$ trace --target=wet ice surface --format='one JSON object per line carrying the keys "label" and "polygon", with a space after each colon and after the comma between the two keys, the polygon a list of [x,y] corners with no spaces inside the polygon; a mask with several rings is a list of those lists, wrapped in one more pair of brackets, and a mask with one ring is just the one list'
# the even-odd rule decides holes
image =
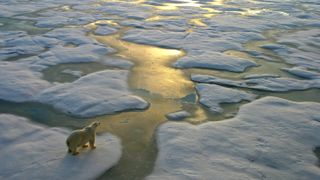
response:
{"label": "wet ice surface", "polygon": [[[236,108],[250,100],[254,104],[262,96],[271,95],[301,101],[319,101],[320,76],[319,51],[320,4],[316,0],[282,1],[223,0],[201,1],[186,0],[172,1],[153,0],[141,1],[126,1],[116,0],[104,1],[90,0],[84,1],[66,0],[21,1],[0,1],[0,99],[8,103],[8,107],[0,110],[13,113],[37,115],[36,111],[19,107],[41,102],[53,107],[60,113],[81,116],[81,120],[71,117],[60,119],[55,115],[49,117],[41,116],[53,122],[66,121],[78,122],[76,128],[93,119],[82,119],[86,117],[116,113],[112,116],[101,116],[104,126],[101,132],[110,131],[120,136],[124,143],[124,154],[118,165],[103,175],[100,179],[141,179],[150,173],[156,156],[156,149],[153,143],[153,132],[158,125],[166,120],[167,114],[175,119],[189,116],[183,120],[195,123],[221,119],[237,112]],[[198,174],[207,168],[200,165],[195,167],[198,172],[182,167],[183,175],[175,178],[199,178]],[[312,149],[320,144],[296,144],[292,138],[294,144],[304,156],[312,155]],[[254,178],[270,177],[265,172],[248,170],[249,177]],[[269,155],[266,161],[262,159],[263,163],[273,162],[278,156]],[[149,102],[150,108],[144,111],[117,113],[119,111],[146,109]],[[236,178],[237,169],[227,168],[228,172]],[[278,126],[272,122],[266,134],[273,133],[272,126]],[[268,107],[272,111],[279,105],[271,103]],[[246,133],[259,135],[258,131],[252,129]],[[239,120],[236,124],[242,127],[247,123]],[[227,138],[228,133],[222,133],[216,137]],[[157,162],[163,161],[161,148]],[[288,111],[295,111],[294,106],[289,103]],[[313,168],[312,162],[306,161],[306,167]],[[224,112],[220,115],[209,112],[210,110]],[[212,169],[223,168],[223,164],[216,165]],[[294,122],[285,120],[290,126],[294,127]],[[185,151],[171,154],[178,157]],[[188,129],[195,125],[182,124]],[[116,81],[112,80],[113,75],[117,75]],[[203,132],[203,137],[212,132]],[[162,47],[168,49],[158,49],[152,46]],[[260,114],[249,109],[247,112]],[[270,148],[277,151],[279,146]],[[307,123],[305,128],[313,128]],[[191,156],[199,156],[196,151]],[[287,171],[282,169],[285,178]],[[112,39],[101,41],[105,37]],[[309,174],[306,179],[314,177]],[[282,154],[283,158],[290,155]],[[172,126],[169,121],[166,126]],[[212,127],[222,131],[219,127]],[[160,169],[157,163],[156,170]],[[192,96],[191,101],[187,99]]]}

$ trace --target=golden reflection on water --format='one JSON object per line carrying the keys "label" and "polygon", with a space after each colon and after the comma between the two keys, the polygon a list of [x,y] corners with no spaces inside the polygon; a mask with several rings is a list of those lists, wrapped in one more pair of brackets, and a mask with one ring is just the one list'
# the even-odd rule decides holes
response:
{"label": "golden reflection on water", "polygon": [[225,0],[214,0],[214,1],[207,3],[211,5],[222,6],[224,5]]}
{"label": "golden reflection on water", "polygon": [[120,39],[120,34],[114,34],[116,35],[104,36],[94,36],[99,42],[107,44],[114,48],[118,50],[117,55],[127,59],[129,59],[135,63],[135,67],[132,69],[132,73],[131,77],[130,82],[131,87],[135,89],[144,89],[152,93],[159,94],[166,98],[179,98],[183,97],[188,94],[192,90],[193,84],[185,76],[181,70],[171,68],[170,65],[172,62],[185,55],[185,52],[181,50],[168,49],[145,45],[128,42]]}
{"label": "golden reflection on water", "polygon": [[178,99],[186,96],[194,92],[193,84],[184,73],[184,72],[178,69],[171,68],[170,64],[186,54],[183,50],[169,49],[129,42],[121,40],[121,32],[128,29],[124,29],[118,33],[106,36],[89,35],[102,43],[107,45],[117,50],[114,56],[119,56],[135,63],[133,68],[129,77],[129,85],[137,95],[143,98],[150,103],[150,107],[146,111],[130,112],[123,112],[118,114],[100,117],[91,120],[99,119],[102,123],[101,127],[99,132],[110,132],[121,138],[123,149],[122,157],[117,165],[100,177],[100,179],[142,179],[147,174],[152,172],[157,153],[156,145],[154,139],[154,133],[159,124],[167,120],[165,116],[166,114],[184,109],[193,114],[193,118],[189,118],[190,122],[197,123],[206,119],[205,111],[195,104],[183,105]]}
{"label": "golden reflection on water", "polygon": [[208,25],[204,23],[203,23],[201,18],[194,18],[196,19],[191,19],[189,22],[192,24],[197,25],[195,26],[205,27]]}
{"label": "golden reflection on water", "polygon": [[201,3],[200,5],[197,1],[191,0],[178,0],[179,3],[164,3],[160,6],[156,6],[154,7],[160,10],[164,10],[167,11],[176,10],[180,8],[178,7],[201,7]]}
{"label": "golden reflection on water", "polygon": [[97,28],[97,25],[109,25],[114,26],[118,26],[120,25],[116,22],[112,20],[100,20],[93,22],[86,25],[84,27],[89,29],[93,29]]}
{"label": "golden reflection on water", "polygon": [[145,21],[149,22],[153,21],[157,21],[169,19],[178,19],[182,17],[176,16],[167,16],[155,15],[157,16],[153,16],[145,20]]}
{"label": "golden reflection on water", "polygon": [[239,12],[241,15],[246,16],[255,16],[260,14],[261,13],[269,11],[266,9],[246,9],[243,11]]}
{"label": "golden reflection on water", "polygon": [[173,5],[173,4],[168,3],[164,3],[164,4],[160,6],[156,6],[154,7],[160,10],[163,10],[168,11],[177,10],[178,8],[178,7]]}

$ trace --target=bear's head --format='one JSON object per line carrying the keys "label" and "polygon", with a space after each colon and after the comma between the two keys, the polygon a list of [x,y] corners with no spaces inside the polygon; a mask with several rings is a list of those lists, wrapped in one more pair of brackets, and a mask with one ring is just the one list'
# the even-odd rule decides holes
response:
{"label": "bear's head", "polygon": [[100,122],[98,121],[94,121],[94,122],[90,124],[90,128],[91,127],[95,129],[99,126],[100,126]]}

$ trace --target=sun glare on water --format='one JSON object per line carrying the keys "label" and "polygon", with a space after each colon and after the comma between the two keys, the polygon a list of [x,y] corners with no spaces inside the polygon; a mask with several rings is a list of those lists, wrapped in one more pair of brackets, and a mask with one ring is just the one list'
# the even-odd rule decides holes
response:
{"label": "sun glare on water", "polygon": [[190,91],[190,87],[192,87],[192,82],[186,79],[182,71],[175,69],[170,67],[172,62],[185,55],[185,51],[174,49],[169,49],[152,46],[145,45],[133,43],[121,40],[119,33],[114,35],[104,36],[93,36],[100,42],[109,45],[113,48],[118,50],[117,55],[125,59],[129,59],[135,63],[135,66],[132,71],[132,77],[130,83],[134,89],[144,89],[149,91],[160,95],[164,97],[176,98],[180,98],[186,95]]}

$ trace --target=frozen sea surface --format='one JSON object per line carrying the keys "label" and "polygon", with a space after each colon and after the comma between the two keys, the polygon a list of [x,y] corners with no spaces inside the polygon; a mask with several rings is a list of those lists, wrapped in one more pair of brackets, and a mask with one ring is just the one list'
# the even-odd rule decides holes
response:
{"label": "frozen sea surface", "polygon": [[[112,132],[123,140],[123,155],[117,164],[107,172],[102,172],[117,162],[101,165],[102,153],[91,153],[98,165],[97,171],[78,177],[88,179],[104,173],[100,179],[142,179],[151,173],[157,153],[153,133],[158,132],[159,154],[154,171],[148,178],[165,179],[204,179],[208,178],[243,179],[318,179],[319,175],[312,149],[319,145],[318,104],[309,102],[298,103],[272,97],[262,98],[269,95],[308,101],[319,102],[320,84],[320,40],[320,3],[316,0],[281,1],[231,0],[196,1],[192,0],[134,0],[130,1],[114,0],[106,1],[90,0],[53,0],[31,1],[12,0],[0,2],[0,112],[7,111],[13,114],[31,115],[33,121],[41,116],[59,122],[77,122],[76,128],[95,118],[102,118],[101,132]],[[34,153],[25,143],[42,142],[37,133],[49,133],[48,138],[63,137],[64,130],[32,125],[23,118],[10,115],[0,115],[7,120],[2,127],[15,127],[24,133],[27,127],[41,130],[18,137],[4,128],[0,137],[12,137],[12,142],[0,140],[7,148],[14,147],[18,152]],[[50,156],[35,161],[26,169],[24,156],[3,151],[3,158],[18,159],[14,166],[5,166],[5,178],[10,176],[17,171],[29,178],[35,177],[32,168],[43,167],[57,161],[51,156],[58,152],[57,147]],[[194,124],[205,123],[199,126],[183,123],[165,123],[155,132],[156,127],[168,118],[183,119]],[[238,115],[233,119],[220,122],[206,122],[233,116],[241,105],[252,102],[242,107]],[[53,106],[60,116],[47,114],[36,107],[43,107],[48,112]],[[51,174],[58,179],[65,171]],[[88,165],[95,166],[92,159]],[[116,139],[115,147],[120,147]],[[62,143],[59,139],[53,143]]]}

